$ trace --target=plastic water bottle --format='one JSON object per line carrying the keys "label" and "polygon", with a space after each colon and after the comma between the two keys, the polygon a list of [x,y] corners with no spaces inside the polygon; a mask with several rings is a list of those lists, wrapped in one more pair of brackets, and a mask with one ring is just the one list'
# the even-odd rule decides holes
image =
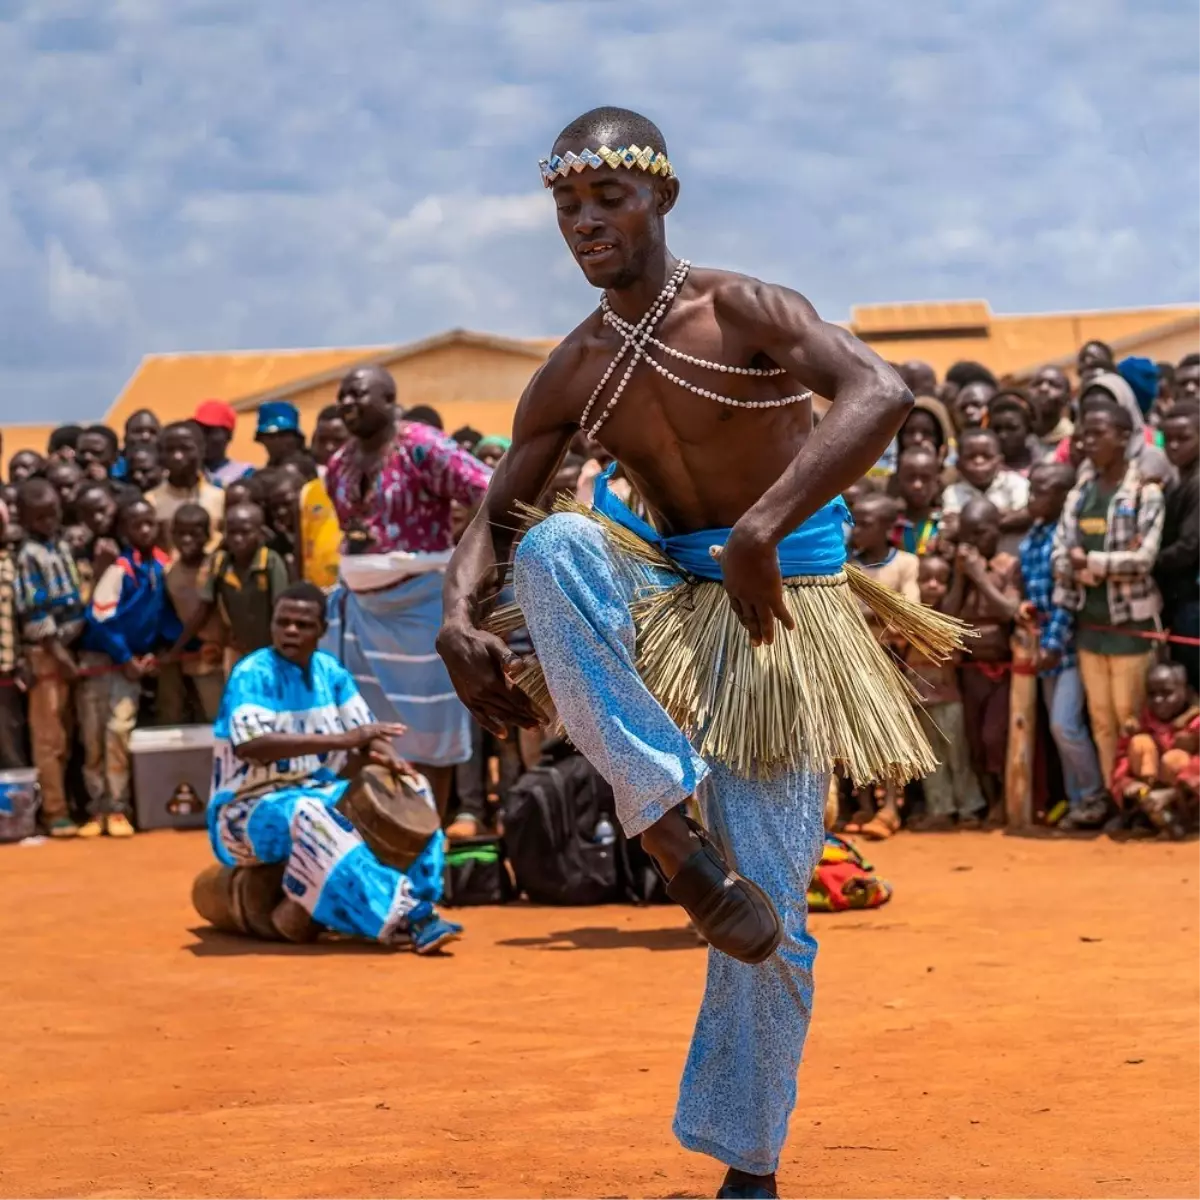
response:
{"label": "plastic water bottle", "polygon": [[595,827],[593,835],[593,842],[600,845],[612,845],[616,839],[614,827],[606,816],[602,815]]}

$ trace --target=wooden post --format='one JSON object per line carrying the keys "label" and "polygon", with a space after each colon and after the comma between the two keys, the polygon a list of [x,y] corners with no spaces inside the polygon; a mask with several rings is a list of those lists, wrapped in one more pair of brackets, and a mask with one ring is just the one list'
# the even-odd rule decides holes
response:
{"label": "wooden post", "polygon": [[1008,830],[1026,830],[1033,822],[1032,803],[1036,729],[1037,677],[1034,668],[1039,642],[1037,628],[1018,623],[1011,640],[1013,667],[1010,697],[1010,715],[1005,776],[1005,804]]}

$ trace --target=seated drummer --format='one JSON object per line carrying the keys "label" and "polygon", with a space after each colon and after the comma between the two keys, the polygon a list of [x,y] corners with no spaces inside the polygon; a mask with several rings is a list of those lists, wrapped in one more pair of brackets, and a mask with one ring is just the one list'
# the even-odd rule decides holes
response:
{"label": "seated drummer", "polygon": [[[445,920],[434,910],[419,858],[407,874],[378,861],[353,826],[334,807],[358,771],[369,762],[400,772],[412,770],[396,756],[390,739],[403,732],[403,726],[375,723],[352,678],[336,658],[316,648],[327,626],[325,593],[309,582],[299,582],[284,589],[275,602],[271,624],[272,644],[239,660],[228,681],[215,727],[214,781],[207,815],[211,843],[218,859],[227,867],[286,862],[283,884],[286,895],[326,928],[413,948],[425,955],[461,935],[461,927]],[[423,855],[441,852],[436,837]]]}

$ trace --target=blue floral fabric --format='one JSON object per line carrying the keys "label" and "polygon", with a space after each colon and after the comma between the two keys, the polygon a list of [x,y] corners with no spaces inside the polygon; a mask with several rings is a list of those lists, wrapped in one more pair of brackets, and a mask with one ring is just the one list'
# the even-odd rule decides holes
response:
{"label": "blue floral fabric", "polygon": [[619,820],[631,837],[692,796],[697,796],[707,827],[734,867],[769,893],[782,918],[785,933],[779,949],[767,962],[751,967],[710,948],[706,988],[681,1085],[673,1131],[683,1145],[744,1171],[763,1174],[775,1171],[796,1097],[796,1078],[811,1013],[816,943],[807,930],[807,886],[823,849],[823,810],[829,776],[804,769],[751,781],[701,757],[646,688],[635,669],[635,634],[628,603],[637,595],[678,582],[671,572],[648,569],[614,552],[596,522],[576,514],[556,514],[537,524],[523,538],[516,557],[514,587],[558,712],[571,739],[613,786]]}

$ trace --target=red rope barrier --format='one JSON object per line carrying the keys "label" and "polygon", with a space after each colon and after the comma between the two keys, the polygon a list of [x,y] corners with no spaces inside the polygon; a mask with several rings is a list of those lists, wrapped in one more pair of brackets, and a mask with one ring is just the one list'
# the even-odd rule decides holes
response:
{"label": "red rope barrier", "polygon": [[[124,664],[111,663],[84,668],[77,668],[75,679],[91,678],[122,671]],[[165,655],[155,660],[158,666],[175,664],[201,658],[204,651],[193,651],[182,653],[176,656]],[[10,688],[19,686],[15,678],[7,677],[0,677],[0,688]]]}

